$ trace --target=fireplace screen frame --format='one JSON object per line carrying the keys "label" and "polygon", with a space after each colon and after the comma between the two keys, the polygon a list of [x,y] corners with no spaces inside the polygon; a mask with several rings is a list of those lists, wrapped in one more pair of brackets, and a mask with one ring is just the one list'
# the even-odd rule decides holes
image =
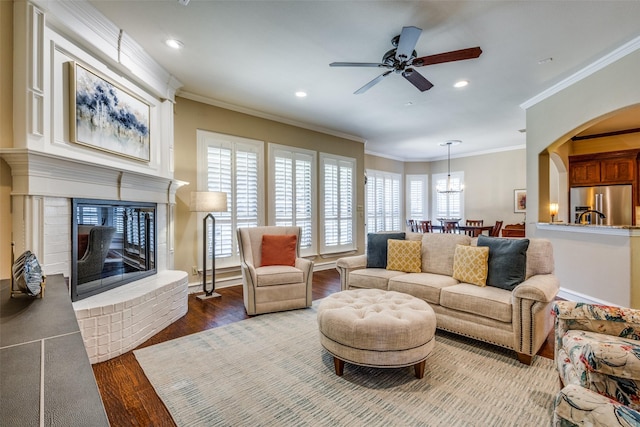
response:
{"label": "fireplace screen frame", "polygon": [[[77,301],[152,275],[156,274],[157,258],[157,203],[152,203],[79,198],[72,200],[71,231],[71,300]],[[90,260],[92,256],[96,259],[104,259],[95,263],[100,265],[91,266]],[[80,257],[84,259],[79,266]]]}

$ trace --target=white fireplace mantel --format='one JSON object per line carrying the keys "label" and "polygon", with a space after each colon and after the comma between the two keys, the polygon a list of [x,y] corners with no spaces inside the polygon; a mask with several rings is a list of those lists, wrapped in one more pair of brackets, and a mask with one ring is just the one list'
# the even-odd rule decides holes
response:
{"label": "white fireplace mantel", "polygon": [[13,181],[12,196],[43,196],[73,198],[84,198],[162,203],[175,203],[175,193],[179,187],[188,183],[170,178],[127,171],[25,149],[0,149],[0,156],[10,165]]}

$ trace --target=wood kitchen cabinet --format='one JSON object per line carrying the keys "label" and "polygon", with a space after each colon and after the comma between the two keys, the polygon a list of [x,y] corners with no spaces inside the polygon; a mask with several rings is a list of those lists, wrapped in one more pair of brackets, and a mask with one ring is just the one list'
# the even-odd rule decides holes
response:
{"label": "wood kitchen cabinet", "polygon": [[628,150],[624,151],[592,154],[569,157],[569,172],[570,186],[591,186],[615,184],[635,184],[637,166],[638,150]]}

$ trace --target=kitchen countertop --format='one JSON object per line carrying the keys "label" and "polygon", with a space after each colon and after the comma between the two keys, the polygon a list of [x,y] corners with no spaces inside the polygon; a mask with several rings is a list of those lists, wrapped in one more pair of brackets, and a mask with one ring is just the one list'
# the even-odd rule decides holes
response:
{"label": "kitchen countertop", "polygon": [[580,224],[560,222],[546,223],[536,223],[537,229],[555,231],[573,232],[578,233],[599,234],[616,235],[634,237],[640,236],[640,226],[626,225],[602,225]]}

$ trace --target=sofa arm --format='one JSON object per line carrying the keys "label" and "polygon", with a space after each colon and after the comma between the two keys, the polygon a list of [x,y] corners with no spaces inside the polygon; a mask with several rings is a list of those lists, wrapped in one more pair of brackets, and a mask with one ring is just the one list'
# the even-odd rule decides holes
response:
{"label": "sofa arm", "polygon": [[364,255],[359,255],[340,258],[336,261],[336,268],[340,274],[341,280],[341,289],[344,290],[348,289],[349,280],[349,276],[350,272],[355,270],[362,269],[366,268],[367,262],[367,258],[366,254],[362,254]]}
{"label": "sofa arm", "polygon": [[587,389],[577,385],[568,385],[559,392],[554,403],[553,426],[576,425],[605,426],[628,426],[640,424],[640,413],[613,400]]}
{"label": "sofa arm", "polygon": [[549,274],[545,274],[543,275],[536,275],[531,277],[520,284],[513,290],[513,294],[514,298],[528,299],[543,302],[550,302],[554,300],[559,290],[559,281],[555,275]]}

